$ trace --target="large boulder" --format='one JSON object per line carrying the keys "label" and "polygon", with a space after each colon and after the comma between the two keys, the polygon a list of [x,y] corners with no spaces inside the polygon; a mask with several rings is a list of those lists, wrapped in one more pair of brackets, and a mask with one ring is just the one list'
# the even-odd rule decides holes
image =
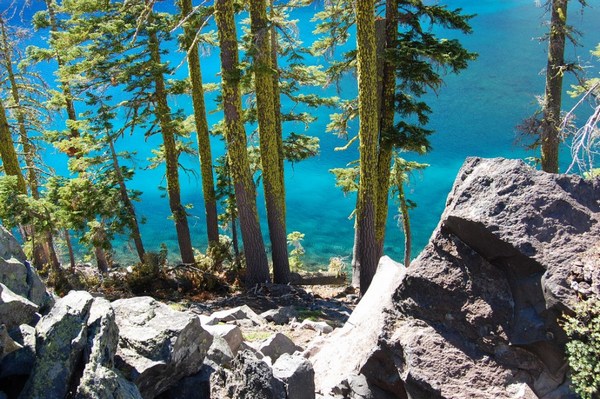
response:
{"label": "large boulder", "polygon": [[80,364],[87,337],[86,325],[93,299],[89,293],[82,291],[71,291],[68,295],[58,301],[47,316],[43,317],[36,326],[36,361],[26,385],[19,398],[37,399],[36,398],[63,399],[72,388],[71,383],[75,372]]}
{"label": "large boulder", "polygon": [[52,297],[48,293],[43,283],[32,266],[29,264],[23,251],[19,244],[9,231],[0,224],[0,282],[16,294],[24,297],[39,306],[45,308],[50,308],[54,302]]}
{"label": "large boulder", "polygon": [[201,325],[198,317],[189,313],[177,311],[149,297],[138,297],[118,300],[112,303],[115,313],[120,336],[115,360],[115,364],[127,378],[136,384],[143,398],[150,399],[156,396],[184,377],[197,373],[200,369],[213,338]]}
{"label": "large boulder", "polygon": [[[531,398],[576,397],[569,391],[564,352],[566,337],[557,321],[563,312],[568,312],[584,289],[588,296],[598,291],[600,282],[597,271],[600,234],[600,180],[587,181],[575,176],[546,174],[515,160],[470,158],[463,166],[450,193],[444,214],[428,245],[395,284],[392,295],[382,293],[380,305],[364,302],[375,288],[371,287],[348,322],[370,330],[356,329],[355,339],[344,337],[346,328],[333,332],[323,350],[313,350],[317,388],[326,391],[338,382],[338,387],[350,373],[349,366],[365,378],[368,385],[397,397],[424,398]],[[369,348],[357,353],[351,365],[341,365],[330,371],[332,378],[319,379],[327,363],[324,356],[344,356],[344,343],[359,342],[366,335]],[[369,324],[370,310],[381,309],[381,322]],[[337,353],[328,347],[338,345]]]}
{"label": "large boulder", "polygon": [[287,396],[283,382],[279,381],[273,376],[273,372],[269,365],[256,357],[252,351],[248,350],[244,350],[239,352],[232,362],[231,370],[224,368],[217,369],[210,377],[211,385],[211,397],[226,399],[248,398],[259,399],[286,399]]}
{"label": "large boulder", "polygon": [[11,330],[19,325],[31,323],[35,316],[39,308],[36,304],[30,301],[24,297],[16,294],[3,284],[0,282],[0,324],[5,325],[7,330]]}
{"label": "large boulder", "polygon": [[292,355],[285,353],[279,357],[273,365],[273,376],[277,379],[283,382],[287,395],[287,399],[314,399],[315,395],[314,372],[313,367],[309,360],[301,356],[296,355]]}
{"label": "large boulder", "polygon": [[81,378],[78,385],[75,397],[77,399],[99,398],[104,399],[141,399],[141,395],[135,384],[127,380],[114,369],[114,356],[116,352],[119,338],[119,331],[115,321],[115,314],[110,302],[103,298],[95,298],[92,304],[87,322],[87,344],[84,351],[84,358],[85,364]]}

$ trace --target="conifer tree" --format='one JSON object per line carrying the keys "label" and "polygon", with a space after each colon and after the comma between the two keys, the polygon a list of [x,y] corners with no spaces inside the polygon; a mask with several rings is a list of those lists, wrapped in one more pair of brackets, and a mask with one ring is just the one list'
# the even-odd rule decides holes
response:
{"label": "conifer tree", "polygon": [[[18,41],[24,30],[8,32],[10,28],[4,20],[4,16],[0,16],[0,56],[6,71],[6,83],[7,89],[10,93],[10,105],[15,116],[15,121],[24,159],[26,184],[30,194],[35,200],[40,198],[38,171],[38,166],[36,165],[37,149],[34,145],[30,136],[32,130],[40,131],[45,120],[44,113],[45,108],[41,103],[38,93],[43,92],[45,88],[44,83],[37,74],[24,71],[26,67],[16,68],[19,59],[23,59],[23,54],[17,52]],[[33,261],[38,268],[45,264],[51,264],[54,269],[58,268],[59,262],[55,250],[51,231],[36,232],[33,225],[24,226],[25,238],[33,241]],[[19,56],[15,61],[13,54]],[[27,194],[27,189],[24,193],[21,189],[22,194]]]}
{"label": "conifer tree", "polygon": [[[377,101],[376,112],[378,121],[376,151],[376,167],[375,242],[376,252],[373,257],[376,263],[382,253],[388,212],[389,191],[394,168],[392,164],[394,149],[422,153],[430,150],[428,136],[433,132],[425,128],[431,111],[427,104],[418,99],[430,89],[437,90],[443,83],[443,72],[457,73],[466,67],[468,61],[475,58],[475,54],[467,52],[457,40],[439,39],[428,26],[440,26],[469,33],[468,16],[462,14],[460,10],[448,10],[444,5],[426,5],[419,1],[388,0],[384,4],[386,17],[381,29],[370,28],[380,63],[374,62],[375,76],[381,76],[381,80],[375,80]],[[345,43],[350,36],[350,29],[357,21],[358,16],[346,2],[332,1],[317,17],[322,21],[315,32],[326,35],[312,46],[314,50],[324,54],[331,53],[338,44]],[[341,102],[342,113],[334,114],[327,130],[344,137],[348,136],[349,121],[359,115],[362,120],[363,113],[359,104],[352,100]],[[359,204],[365,200],[359,195],[357,199],[357,216],[353,266],[353,283],[360,286],[363,293],[363,281],[370,283],[371,276],[362,277],[360,264],[361,237],[359,229],[363,216],[358,215]],[[363,180],[363,164],[359,170],[354,166],[347,170],[333,169],[339,184],[345,191],[359,190]],[[332,82],[339,80],[345,74],[357,67],[357,51],[348,51],[343,60],[331,62],[328,73]],[[361,140],[359,136],[352,137],[343,149],[347,148],[357,140]],[[364,158],[362,145],[360,143],[361,163]],[[374,273],[374,268],[369,268],[368,274]],[[355,179],[360,179],[361,183],[357,186]],[[402,117],[398,122],[396,116]]]}
{"label": "conifer tree", "polygon": [[279,283],[288,283],[290,273],[287,246],[285,196],[283,181],[283,151],[278,148],[282,141],[280,134],[281,129],[277,127],[278,120],[276,116],[275,101],[276,92],[274,86],[278,82],[274,80],[273,55],[271,49],[271,32],[267,18],[266,0],[250,0],[250,12],[252,41],[251,54],[253,58],[253,67],[257,107],[257,114],[259,130],[261,162],[269,231],[273,261],[274,282]]}
{"label": "conifer tree", "polygon": [[[201,68],[199,54],[199,47],[198,40],[202,24],[207,17],[202,15],[200,10],[195,10],[192,6],[192,0],[178,0],[183,24],[183,48],[186,52],[191,86],[191,92],[197,136],[197,140],[201,171],[201,176],[204,200],[208,238],[209,244],[214,244],[219,242],[218,220],[213,173],[211,144],[207,119]],[[201,11],[206,11],[204,7]]]}
{"label": "conifer tree", "polygon": [[215,18],[218,30],[220,50],[222,85],[222,97],[225,122],[224,132],[228,148],[228,160],[233,180],[247,268],[246,285],[250,286],[270,280],[267,260],[256,207],[256,196],[255,187],[251,176],[247,150],[247,141],[243,124],[240,88],[241,71],[239,66],[236,29],[233,2],[226,0],[215,0]]}
{"label": "conifer tree", "polygon": [[360,123],[358,136],[360,157],[359,163],[360,175],[360,180],[357,197],[356,220],[356,237],[354,245],[353,267],[354,281],[359,281],[361,293],[366,292],[376,271],[378,262],[377,253],[377,245],[375,233],[377,165],[378,116],[377,71],[377,59],[375,39],[375,9],[373,0],[357,0],[356,5],[357,68],[358,82],[358,104]]}

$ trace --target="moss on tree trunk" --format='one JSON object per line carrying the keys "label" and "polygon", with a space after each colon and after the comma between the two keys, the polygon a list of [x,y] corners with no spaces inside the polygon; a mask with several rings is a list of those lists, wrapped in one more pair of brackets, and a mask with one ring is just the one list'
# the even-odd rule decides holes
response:
{"label": "moss on tree trunk", "polygon": [[378,114],[377,73],[376,41],[373,0],[357,0],[356,7],[358,79],[360,124],[359,128],[360,178],[357,201],[355,247],[355,255],[353,261],[353,273],[359,273],[360,291],[364,294],[368,288],[376,271],[378,260],[378,255],[375,224],[377,195],[377,152],[379,127]]}
{"label": "moss on tree trunk", "polygon": [[[176,229],[177,236],[182,262],[186,264],[191,264],[195,263],[194,255],[191,240],[186,211],[181,202],[180,192],[179,177],[178,150],[176,144],[175,133],[170,110],[167,101],[167,95],[162,71],[158,70],[153,77],[155,85],[156,117],[159,123],[163,141],[166,164],[166,171],[167,191],[169,199],[169,203]],[[149,34],[149,40],[148,44],[152,61],[157,66],[161,64],[159,44],[156,32],[152,31]]]}
{"label": "moss on tree trunk", "polygon": [[239,85],[241,74],[239,67],[236,28],[234,16],[233,3],[228,0],[215,0],[215,18],[219,34],[222,83],[222,92],[225,123],[225,137],[228,149],[228,160],[234,185],[247,268],[246,285],[250,286],[270,280],[267,258],[257,213],[255,188],[250,171],[249,161],[247,151],[247,141],[242,120],[242,112],[241,97]]}
{"label": "moss on tree trunk", "polygon": [[251,29],[253,44],[252,54],[254,63],[253,67],[258,116],[260,150],[267,215],[273,262],[274,282],[279,283],[288,283],[290,274],[287,244],[285,204],[285,198],[278,138],[279,129],[277,127],[278,120],[275,107],[274,71],[272,64],[271,41],[271,32],[268,25],[265,0],[250,0]]}
{"label": "moss on tree trunk", "polygon": [[567,8],[568,0],[552,0],[551,9],[551,21],[549,37],[548,59],[546,73],[546,85],[543,112],[542,130],[540,139],[541,145],[541,164],[544,171],[552,173],[558,173],[559,167],[559,153],[562,95],[563,75],[565,71],[564,53],[567,30],[566,22],[567,18]]}
{"label": "moss on tree trunk", "polygon": [[[191,21],[183,25],[189,73],[191,83],[192,95],[192,101],[194,112],[194,118],[196,129],[201,172],[202,187],[203,191],[206,220],[207,232],[209,244],[215,244],[219,242],[218,219],[213,172],[212,155],[209,131],[206,115],[206,110],[200,60],[198,52],[198,44],[194,42],[195,34],[200,27],[193,23],[194,17]],[[190,15],[193,10],[191,0],[180,0],[181,11],[184,18]]]}

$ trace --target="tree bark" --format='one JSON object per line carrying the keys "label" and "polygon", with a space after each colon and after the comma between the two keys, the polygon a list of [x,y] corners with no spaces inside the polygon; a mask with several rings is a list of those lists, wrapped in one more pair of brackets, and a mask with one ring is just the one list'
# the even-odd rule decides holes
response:
{"label": "tree bark", "polygon": [[[379,54],[378,57],[383,58],[383,67],[381,91],[380,98],[380,126],[377,181],[376,233],[378,258],[382,257],[387,222],[390,180],[391,163],[393,150],[392,143],[386,138],[386,134],[392,129],[394,124],[395,104],[394,100],[396,87],[396,78],[395,69],[393,63],[385,58],[385,54]],[[396,41],[398,28],[398,18],[397,16],[398,0],[387,0],[386,5],[385,32],[385,49],[394,49]]]}
{"label": "tree bark", "polygon": [[567,8],[568,0],[552,0],[551,9],[551,21],[549,39],[548,57],[546,73],[546,83],[542,127],[541,135],[540,139],[541,143],[541,164],[544,171],[551,173],[558,173],[559,167],[559,153],[562,95],[563,76],[565,69],[564,54],[567,28],[566,24],[567,16]]}
{"label": "tree bark", "polygon": [[[194,255],[187,218],[186,211],[181,203],[179,179],[178,151],[176,146],[175,133],[171,117],[171,113],[167,101],[167,95],[162,71],[157,71],[154,76],[156,107],[155,111],[160,127],[163,140],[166,163],[166,172],[167,190],[170,208],[173,216],[176,229],[181,258],[184,264],[191,264],[195,263]],[[161,65],[161,61],[158,38],[155,31],[150,31],[148,45],[153,63],[157,66]]]}
{"label": "tree bark", "polygon": [[255,187],[251,175],[247,151],[247,141],[242,120],[241,94],[239,86],[240,74],[238,56],[236,28],[234,16],[233,3],[228,0],[215,0],[215,18],[219,34],[222,83],[222,92],[225,123],[225,137],[228,148],[228,159],[233,180],[247,267],[246,285],[250,287],[270,280],[267,260],[257,212]]}
{"label": "tree bark", "polygon": [[258,118],[260,148],[264,190],[270,239],[272,252],[274,282],[284,284],[289,282],[290,272],[287,245],[285,205],[285,197],[278,144],[278,135],[276,111],[271,48],[270,44],[271,34],[268,24],[265,0],[250,0],[251,31],[253,39],[253,48],[251,52],[254,62],[253,66]]}
{"label": "tree bark", "polygon": [[114,170],[117,178],[121,200],[128,214],[127,216],[128,220],[127,223],[131,231],[131,236],[134,241],[134,243],[140,262],[144,263],[144,257],[145,251],[137,218],[135,208],[130,198],[120,166],[118,161],[118,157],[114,147],[112,137],[108,137],[108,142]]}
{"label": "tree bark", "polygon": [[[205,210],[207,231],[209,245],[219,243],[218,218],[213,174],[212,155],[209,131],[206,115],[206,110],[200,60],[198,52],[198,44],[194,42],[196,32],[199,27],[195,24],[189,22],[184,24],[185,47],[187,51],[187,59],[192,91],[192,99],[197,136]],[[183,18],[189,16],[193,10],[191,0],[179,0]]]}
{"label": "tree bark", "polygon": [[357,43],[359,113],[360,119],[359,133],[360,171],[360,182],[358,190],[356,220],[355,256],[353,260],[353,272],[360,271],[360,290],[362,294],[366,292],[375,274],[378,262],[378,255],[375,225],[377,193],[377,144],[379,129],[377,83],[375,29],[373,0],[357,0],[356,5]]}
{"label": "tree bark", "polygon": [[15,176],[17,179],[17,188],[20,194],[27,194],[26,182],[21,170],[8,122],[6,111],[1,100],[0,102],[0,156],[2,160],[4,170],[6,175],[11,176]]}

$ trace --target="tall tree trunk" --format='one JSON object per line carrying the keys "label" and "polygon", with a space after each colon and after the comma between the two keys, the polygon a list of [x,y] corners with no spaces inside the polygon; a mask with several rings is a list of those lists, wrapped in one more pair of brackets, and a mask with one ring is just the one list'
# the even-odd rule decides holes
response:
{"label": "tall tree trunk", "polygon": [[543,170],[550,173],[558,173],[559,167],[559,153],[561,114],[563,76],[565,69],[564,54],[567,28],[566,24],[567,16],[567,8],[568,0],[552,0],[551,9],[551,21],[549,38],[548,59],[546,73],[546,83],[542,125],[541,138],[541,162]]}
{"label": "tall tree trunk", "polygon": [[134,242],[139,259],[143,264],[145,251],[134,206],[130,198],[118,160],[117,154],[115,150],[113,141],[110,136],[108,140],[114,170],[117,178],[121,199],[125,208],[127,211],[128,224],[131,230],[131,236]]}
{"label": "tall tree trunk", "polygon": [[236,28],[234,16],[233,3],[228,0],[215,0],[215,18],[219,34],[222,78],[222,92],[225,123],[225,137],[228,147],[228,160],[233,180],[247,267],[246,283],[248,287],[270,280],[267,258],[260,227],[256,205],[256,193],[250,170],[247,148],[247,141],[242,120],[242,114],[241,97],[239,85],[240,75],[239,67]]}
{"label": "tall tree trunk", "polygon": [[[4,60],[10,86],[11,95],[15,106],[16,116],[25,164],[27,168],[26,180],[31,196],[35,199],[39,199],[39,186],[37,172],[35,162],[35,149],[29,139],[26,126],[25,116],[21,102],[20,94],[12,64],[12,49],[9,43],[4,21],[0,16],[0,28],[4,53]],[[55,268],[59,268],[59,263],[54,246],[51,232],[47,232],[41,236],[39,242],[33,242],[33,253],[34,263],[38,268],[46,264],[51,264]],[[33,226],[26,227],[33,241],[36,233]]]}
{"label": "tall tree trunk", "polygon": [[261,160],[268,223],[272,252],[274,279],[276,283],[288,284],[290,273],[287,245],[285,203],[285,196],[281,178],[283,174],[281,170],[277,136],[278,132],[274,96],[275,98],[271,48],[270,44],[271,34],[268,24],[265,0],[250,0],[251,31],[253,38],[253,46],[252,53],[258,119]]}
{"label": "tall tree trunk", "polygon": [[[198,51],[198,44],[194,42],[195,34],[199,28],[198,24],[193,23],[194,19],[192,17],[192,22],[188,22],[184,24],[185,47],[187,51],[187,59],[192,91],[192,99],[196,129],[201,171],[201,175],[205,209],[207,230],[209,244],[217,244],[219,241],[218,218],[213,174],[212,155],[209,131],[206,115],[206,111],[200,61]],[[191,0],[180,0],[180,5],[182,13],[182,17],[186,18],[192,13],[193,9]]]}
{"label": "tall tree trunk", "polygon": [[[167,101],[167,95],[162,71],[157,71],[153,77],[155,85],[156,114],[160,127],[163,140],[166,162],[166,170],[167,190],[170,208],[174,219],[182,262],[186,264],[191,264],[195,263],[189,228],[185,209],[181,203],[179,179],[178,151],[176,147],[175,133],[171,117],[171,113]],[[148,44],[150,51],[152,61],[158,67],[161,63],[159,44],[156,32],[152,31],[149,34],[149,40]]]}
{"label": "tall tree trunk", "polygon": [[[272,22],[271,27],[271,53],[273,88],[274,96],[273,94],[275,114],[277,145],[279,157],[279,166],[281,175],[280,177],[281,185],[285,196],[284,169],[283,138],[283,133],[281,117],[281,98],[279,82],[280,80],[280,74],[278,65],[279,45],[278,36],[276,27]],[[270,0],[270,9],[271,21],[273,21],[275,16],[273,0]]]}
{"label": "tall tree trunk", "polygon": [[[380,126],[377,181],[376,229],[376,233],[378,258],[382,257],[388,213],[388,206],[391,164],[393,148],[392,143],[385,137],[393,127],[394,123],[396,78],[395,69],[393,63],[385,57],[385,54],[379,54],[378,57],[383,59],[383,67],[381,91],[380,98]],[[397,14],[398,0],[387,0],[386,5],[385,32],[385,48],[390,49],[395,48],[398,28],[398,18]]]}
{"label": "tall tree trunk", "polygon": [[64,231],[64,237],[68,252],[69,259],[71,268],[74,269],[76,265],[73,247],[72,246],[72,242],[69,231],[66,228]]}
{"label": "tall tree trunk", "polygon": [[26,194],[27,192],[26,183],[21,170],[8,122],[6,111],[1,100],[0,103],[0,156],[2,160],[3,167],[6,175],[11,176],[16,176],[17,180],[17,189],[20,194]]}
{"label": "tall tree trunk", "polygon": [[379,128],[378,113],[376,41],[374,15],[374,0],[357,0],[356,5],[358,84],[360,127],[359,125],[360,181],[358,190],[356,220],[355,255],[353,262],[353,273],[359,272],[360,290],[362,294],[366,292],[375,274],[378,262],[378,252],[375,227],[377,192],[377,144]]}

